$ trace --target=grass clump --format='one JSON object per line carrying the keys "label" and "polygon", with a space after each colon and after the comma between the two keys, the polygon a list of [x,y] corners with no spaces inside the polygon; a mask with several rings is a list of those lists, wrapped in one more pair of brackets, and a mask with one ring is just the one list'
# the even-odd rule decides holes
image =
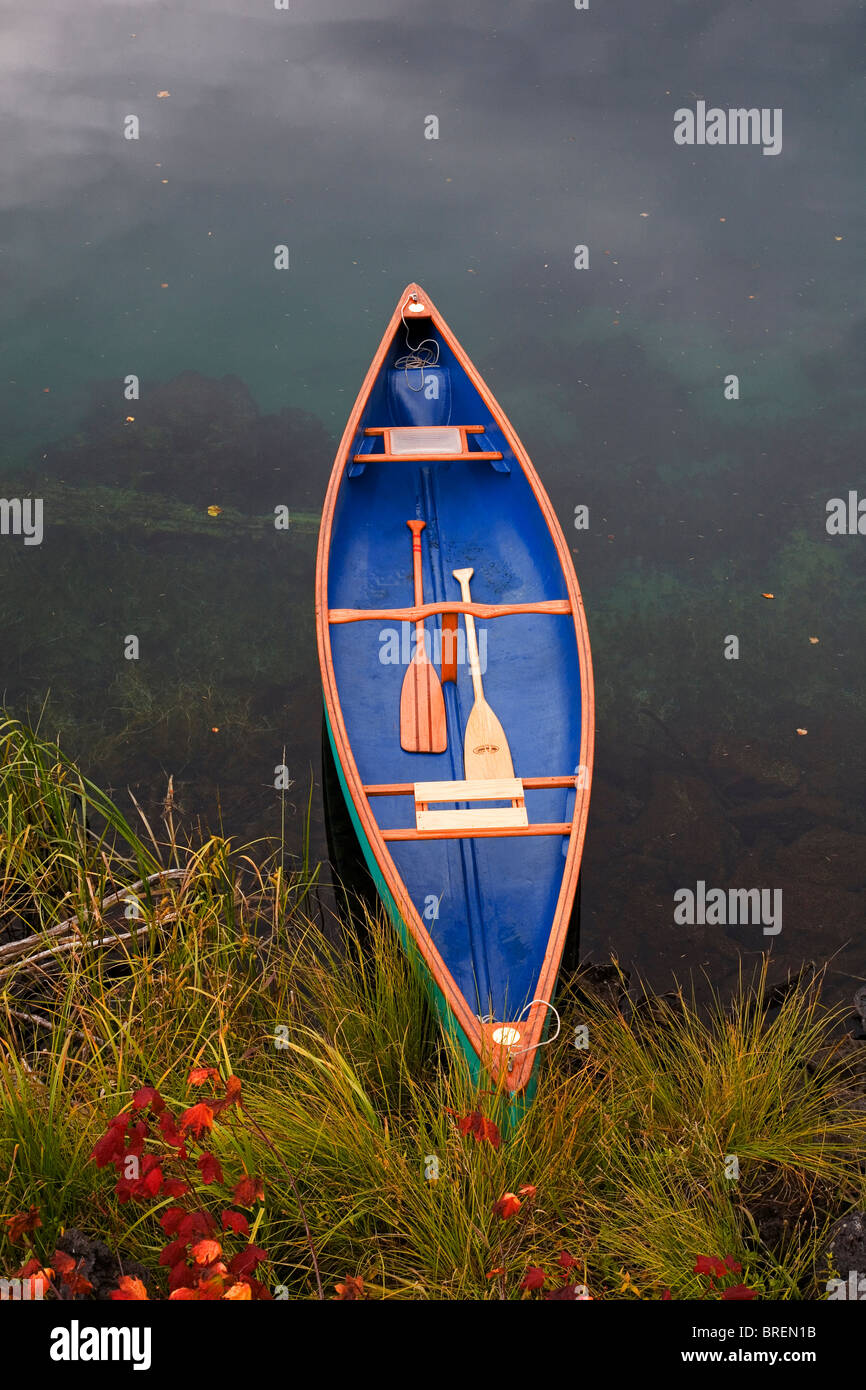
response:
{"label": "grass clump", "polygon": [[[157,892],[140,894],[136,935],[93,940],[83,931],[77,948],[0,973],[0,1165],[6,1180],[0,1236],[0,1272],[10,1274],[28,1254],[47,1264],[67,1227],[100,1239],[125,1264],[144,1267],[151,1298],[185,1287],[187,1296],[253,1296],[415,1299],[630,1298],[749,1296],[780,1299],[821,1297],[828,1272],[823,1254],[829,1223],[864,1202],[865,1113],[851,1099],[851,1077],[816,988],[796,985],[771,1009],[765,970],[707,1013],[683,996],[653,1008],[617,1007],[586,991],[580,976],[562,984],[562,1036],[546,1051],[535,1102],[518,1124],[505,1126],[501,1096],[478,1089],[433,1018],[422,985],[385,921],[364,910],[339,925],[319,908],[315,867],[275,850],[236,850],[220,837],[181,847],[167,811],[165,847],[151,833],[140,839],[112,804],[37,736],[7,722],[3,727],[2,927],[29,928],[38,942],[72,909],[99,925],[99,899],[171,865]],[[161,1174],[153,1193],[90,1157],[113,1123],[147,1129],[139,1150]],[[203,1267],[164,1260],[169,1223],[213,1222],[221,1252]],[[20,1216],[35,1207],[41,1220],[22,1236]],[[203,1236],[191,1227],[186,1260]],[[573,1046],[580,1024],[589,1046]],[[187,1135],[186,1157],[171,1136]]]}

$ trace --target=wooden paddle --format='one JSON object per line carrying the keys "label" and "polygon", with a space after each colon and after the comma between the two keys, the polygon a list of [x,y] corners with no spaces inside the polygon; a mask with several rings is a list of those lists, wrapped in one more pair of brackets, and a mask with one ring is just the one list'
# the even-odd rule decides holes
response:
{"label": "wooden paddle", "polygon": [[[440,680],[426,653],[426,635],[423,619],[416,622],[416,645],[414,654],[403,680],[400,709],[400,742],[404,751],[422,753],[443,753],[447,746],[447,730],[445,706]],[[410,520],[406,523],[412,533],[414,577],[414,602],[416,607],[423,604],[421,543],[420,536],[426,524],[424,520]]]}
{"label": "wooden paddle", "polygon": [[[470,613],[464,613],[468,655],[475,697],[475,701],[466,726],[464,740],[464,774],[466,779],[514,778],[514,771],[509,746],[500,722],[484,698],[474,618]],[[460,585],[462,598],[467,603],[471,602],[469,582],[474,573],[472,568],[454,570],[453,575]]]}

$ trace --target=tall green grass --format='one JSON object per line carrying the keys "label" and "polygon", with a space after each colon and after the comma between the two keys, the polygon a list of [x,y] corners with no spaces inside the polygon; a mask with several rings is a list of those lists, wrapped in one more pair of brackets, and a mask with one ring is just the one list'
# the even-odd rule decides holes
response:
{"label": "tall green grass", "polygon": [[[317,1296],[305,1218],[326,1292],[347,1275],[361,1276],[371,1297],[406,1299],[520,1298],[520,1280],[529,1264],[554,1272],[563,1248],[578,1260],[575,1276],[597,1297],[700,1297],[707,1283],[693,1272],[697,1255],[733,1256],[760,1298],[821,1297],[827,1273],[820,1249],[830,1220],[864,1200],[865,1115],[849,1103],[850,1077],[830,1041],[834,1019],[822,1009],[816,989],[797,988],[769,1011],[765,969],[741,985],[737,998],[703,1014],[684,996],[665,1009],[625,1014],[582,992],[580,978],[563,983],[563,1033],[546,1051],[535,1104],[498,1147],[461,1133],[455,1119],[477,1110],[502,1118],[496,1095],[479,1092],[428,1009],[424,990],[384,920],[363,912],[339,925],[315,908],[315,867],[277,845],[271,856],[235,850],[221,837],[182,847],[166,814],[164,852],[157,834],[138,836],[110,803],[39,739],[5,725],[2,917],[39,927],[153,869],[159,850],[185,870],[168,888],[169,904],[143,903],[154,928],[135,942],[66,953],[48,975],[14,977],[0,992],[0,1156],[6,1215],[39,1205],[37,1247],[47,1259],[62,1228],[75,1225],[154,1269],[164,1238],[151,1208],[117,1202],[110,1173],[87,1159],[108,1121],[143,1083],[157,1085],[170,1103],[191,1104],[185,1078],[201,1062],[240,1076],[248,1118],[217,1125],[212,1144],[228,1174],[262,1174],[267,1196],[255,1240],[270,1253],[263,1277],[299,1299]],[[510,1221],[495,1216],[495,1201],[527,1184],[537,1188]],[[770,1210],[788,1218],[785,1240],[770,1243],[764,1218]],[[20,1252],[0,1233],[0,1273],[20,1263]],[[588,1026],[588,1049],[573,1046],[578,1023]]]}

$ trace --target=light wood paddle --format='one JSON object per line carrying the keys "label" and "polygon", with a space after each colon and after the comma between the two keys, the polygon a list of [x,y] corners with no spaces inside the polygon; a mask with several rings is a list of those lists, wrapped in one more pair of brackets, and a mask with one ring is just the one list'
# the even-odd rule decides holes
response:
{"label": "light wood paddle", "polygon": [[[514,778],[514,772],[510,750],[501,723],[484,698],[474,618],[470,613],[464,613],[467,649],[475,697],[475,701],[466,725],[464,740],[464,775],[466,779]],[[472,568],[453,570],[453,575],[460,585],[462,598],[467,603],[471,602],[469,582],[474,573]]]}
{"label": "light wood paddle", "polygon": [[[423,619],[416,622],[416,645],[414,653],[403,680],[400,709],[400,740],[403,751],[421,753],[443,753],[447,746],[447,729],[445,705],[440,680],[426,652],[426,635]],[[421,541],[420,536],[426,524],[424,520],[410,520],[406,523],[412,533],[414,580],[414,603],[417,608],[423,604]]]}

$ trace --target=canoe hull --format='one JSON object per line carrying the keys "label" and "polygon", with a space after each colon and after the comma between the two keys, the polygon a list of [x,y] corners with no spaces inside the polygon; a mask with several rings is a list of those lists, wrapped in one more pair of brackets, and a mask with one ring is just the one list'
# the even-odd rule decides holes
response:
{"label": "canoe hull", "polygon": [[[475,1072],[501,1076],[508,1091],[527,1091],[551,1016],[550,1008],[579,872],[591,781],[593,718],[592,677],[586,621],[569,553],[550,502],[509,422],[437,312],[417,286],[411,288],[429,308],[422,324],[410,324],[412,345],[426,334],[439,355],[431,401],[413,385],[431,377],[431,370],[394,368],[404,340],[399,305],[366,378],[341,442],[324,507],[317,574],[317,624],[328,729],[347,805],[375,885],[404,943],[428,973],[438,1015],[460,1042]],[[477,620],[485,696],[506,731],[517,776],[524,779],[529,830],[430,838],[416,833],[416,806],[409,792],[415,783],[449,783],[463,778],[463,738],[475,694],[463,647],[457,647],[456,679],[444,685],[450,739],[443,754],[410,754],[400,749],[399,692],[414,638],[414,621],[399,616],[412,608],[411,545],[406,520],[424,518],[424,600],[440,609],[425,622],[426,647],[439,668],[444,607],[460,604],[453,568],[473,567],[472,599],[494,617]],[[444,423],[479,429],[468,457],[391,458],[383,442],[367,431],[386,427],[440,425]],[[504,1023],[519,1035],[520,1048],[505,1053],[493,1033]],[[458,641],[466,620],[458,615]]]}

